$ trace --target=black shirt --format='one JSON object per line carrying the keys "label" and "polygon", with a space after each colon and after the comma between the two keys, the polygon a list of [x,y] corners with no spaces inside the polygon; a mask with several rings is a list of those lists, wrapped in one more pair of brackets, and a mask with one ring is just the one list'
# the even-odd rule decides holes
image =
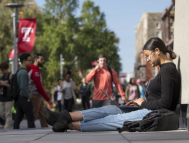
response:
{"label": "black shirt", "polygon": [[141,107],[146,108],[151,110],[162,109],[167,109],[173,111],[175,111],[179,98],[180,94],[181,84],[181,80],[175,65],[174,63],[165,63],[160,66],[160,70],[156,77],[149,82],[149,85],[146,92],[146,101],[142,102]]}
{"label": "black shirt", "polygon": [[[13,100],[11,98],[7,96],[7,87],[3,86],[2,88],[1,86],[3,93],[4,94],[0,94],[0,102],[4,102],[11,101]],[[10,83],[9,76],[10,78],[10,74],[9,72],[7,76],[2,75],[4,76],[1,77],[1,80],[9,84]]]}
{"label": "black shirt", "polygon": [[90,85],[86,83],[86,86],[83,85],[83,83],[80,87],[79,94],[83,95],[81,96],[89,95],[90,93]]}

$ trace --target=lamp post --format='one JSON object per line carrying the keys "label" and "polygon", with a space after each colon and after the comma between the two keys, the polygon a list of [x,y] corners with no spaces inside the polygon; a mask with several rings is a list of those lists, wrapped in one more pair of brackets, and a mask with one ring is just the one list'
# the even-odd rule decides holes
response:
{"label": "lamp post", "polygon": [[62,54],[60,54],[60,76],[62,80],[63,78],[63,71],[64,59]]}
{"label": "lamp post", "polygon": [[17,55],[18,57],[18,52],[16,42],[16,24],[17,12],[15,12],[15,9],[18,10],[16,9],[25,6],[23,4],[13,3],[9,3],[4,6],[7,7],[11,8],[12,15],[13,19],[13,36],[14,38],[13,39],[14,43],[13,41],[14,45],[14,63],[13,61],[14,65],[13,73],[17,73],[16,72],[18,68],[18,59]]}

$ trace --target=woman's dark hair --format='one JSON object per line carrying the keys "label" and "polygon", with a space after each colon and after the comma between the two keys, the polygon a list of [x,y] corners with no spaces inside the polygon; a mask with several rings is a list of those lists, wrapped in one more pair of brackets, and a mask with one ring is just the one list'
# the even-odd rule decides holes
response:
{"label": "woman's dark hair", "polygon": [[[132,80],[134,79],[135,80],[133,77],[132,79],[131,77],[129,84],[132,84]],[[135,82],[135,84],[136,84],[136,83]]]}
{"label": "woman's dark hair", "polygon": [[20,56],[20,60],[22,64],[24,60],[26,61],[27,60],[29,56],[32,56],[28,53],[24,53]]}
{"label": "woman's dark hair", "polygon": [[155,51],[156,48],[159,48],[160,51],[165,54],[168,52],[170,55],[171,59],[175,59],[176,58],[176,54],[173,52],[167,49],[166,45],[165,44],[160,38],[156,37],[149,39],[146,43],[143,48],[143,50],[146,50]]}
{"label": "woman's dark hair", "polygon": [[9,65],[6,63],[1,63],[0,66],[1,71],[2,70],[6,70],[9,69]]}
{"label": "woman's dark hair", "polygon": [[67,71],[66,76],[69,75],[71,76],[71,71]]}

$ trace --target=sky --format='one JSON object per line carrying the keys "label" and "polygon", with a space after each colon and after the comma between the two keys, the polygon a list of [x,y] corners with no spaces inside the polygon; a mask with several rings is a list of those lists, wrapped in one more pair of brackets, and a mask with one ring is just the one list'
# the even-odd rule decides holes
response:
{"label": "sky", "polygon": [[[119,39],[120,41],[118,45],[119,49],[118,55],[119,54],[120,55],[122,66],[122,72],[128,72],[126,73],[134,72],[135,54],[135,29],[137,26],[141,18],[143,13],[148,12],[162,12],[171,5],[172,1],[173,0],[92,0],[95,4],[95,6],[99,6],[101,12],[104,12],[107,26],[108,29],[114,32]],[[79,7],[76,12],[76,16],[80,16],[82,5],[85,0],[79,0]],[[35,0],[35,1],[40,8],[44,8],[45,0]]]}

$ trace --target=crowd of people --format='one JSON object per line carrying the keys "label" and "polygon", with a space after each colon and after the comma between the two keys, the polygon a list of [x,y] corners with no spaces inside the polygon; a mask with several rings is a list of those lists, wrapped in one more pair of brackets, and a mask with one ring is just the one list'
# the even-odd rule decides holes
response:
{"label": "crowd of people", "polygon": [[[43,55],[39,53],[34,54],[33,59],[34,63],[32,64],[32,59],[29,53],[25,53],[20,56],[21,66],[17,72],[17,80],[19,88],[19,95],[17,100],[13,101],[7,94],[7,90],[9,87],[12,74],[8,72],[9,67],[7,63],[2,63],[0,66],[1,71],[3,75],[0,81],[0,123],[3,124],[5,129],[10,129],[12,125],[12,107],[15,107],[16,111],[13,128],[18,129],[25,113],[28,123],[28,128],[35,128],[35,121],[39,116],[41,127],[48,127],[47,123],[53,127],[53,131],[58,132],[63,132],[68,129],[72,129],[82,131],[111,131],[116,129],[122,127],[124,121],[133,121],[142,119],[147,114],[155,110],[164,108],[174,112],[179,98],[180,88],[180,77],[173,62],[166,55],[167,51],[172,59],[176,58],[174,52],[168,50],[162,40],[158,38],[151,38],[144,46],[143,51],[146,59],[153,67],[160,66],[160,71],[154,78],[149,81],[147,87],[145,86],[144,82],[138,79],[131,78],[129,83],[125,88],[122,86],[116,73],[112,68],[108,67],[108,58],[103,54],[99,55],[97,61],[98,63],[95,68],[90,71],[87,76],[82,78],[82,83],[80,86],[79,91],[82,101],[83,111],[76,112],[72,112],[73,105],[77,104],[75,90],[76,92],[76,85],[71,76],[71,71],[67,72],[64,80],[60,79],[57,80],[58,83],[54,90],[54,101],[58,108],[59,112],[51,112],[48,108],[44,108],[44,98],[50,106],[52,102],[45,91],[42,84],[42,76],[39,67],[43,67],[44,62]],[[139,110],[131,112],[124,112],[111,101],[100,89],[104,89],[111,97],[119,95],[122,101],[122,106],[132,106],[134,105],[142,107]],[[92,93],[93,89],[92,105],[92,109],[91,109],[89,100]],[[116,88],[116,94],[114,94],[113,83]],[[91,87],[89,82],[93,81],[93,87]],[[72,126],[69,125],[71,122]]]}
{"label": "crowd of people", "polygon": [[[0,66],[1,71],[3,75],[1,78],[0,83],[1,90],[0,97],[0,115],[2,123],[1,125],[3,125],[4,129],[9,129],[13,126],[14,129],[19,129],[20,127],[20,123],[23,119],[25,114],[28,124],[28,128],[35,128],[35,122],[39,116],[41,127],[48,127],[48,125],[45,119],[43,108],[44,106],[44,98],[49,104],[53,104],[52,103],[49,97],[45,91],[42,84],[42,75],[41,75],[39,67],[43,67],[44,62],[43,55],[39,53],[35,53],[33,57],[33,65],[32,63],[32,59],[30,54],[29,53],[25,53],[20,56],[21,65],[19,69],[17,71],[15,75],[17,79],[17,83],[19,88],[19,95],[18,97],[14,102],[12,98],[8,96],[7,91],[10,86],[10,83],[12,75],[9,71],[9,65],[6,63],[2,63]],[[16,109],[16,113],[14,118],[14,122],[13,124],[12,117],[12,109],[14,108]],[[5,126],[3,122],[3,121],[5,121]]]}

